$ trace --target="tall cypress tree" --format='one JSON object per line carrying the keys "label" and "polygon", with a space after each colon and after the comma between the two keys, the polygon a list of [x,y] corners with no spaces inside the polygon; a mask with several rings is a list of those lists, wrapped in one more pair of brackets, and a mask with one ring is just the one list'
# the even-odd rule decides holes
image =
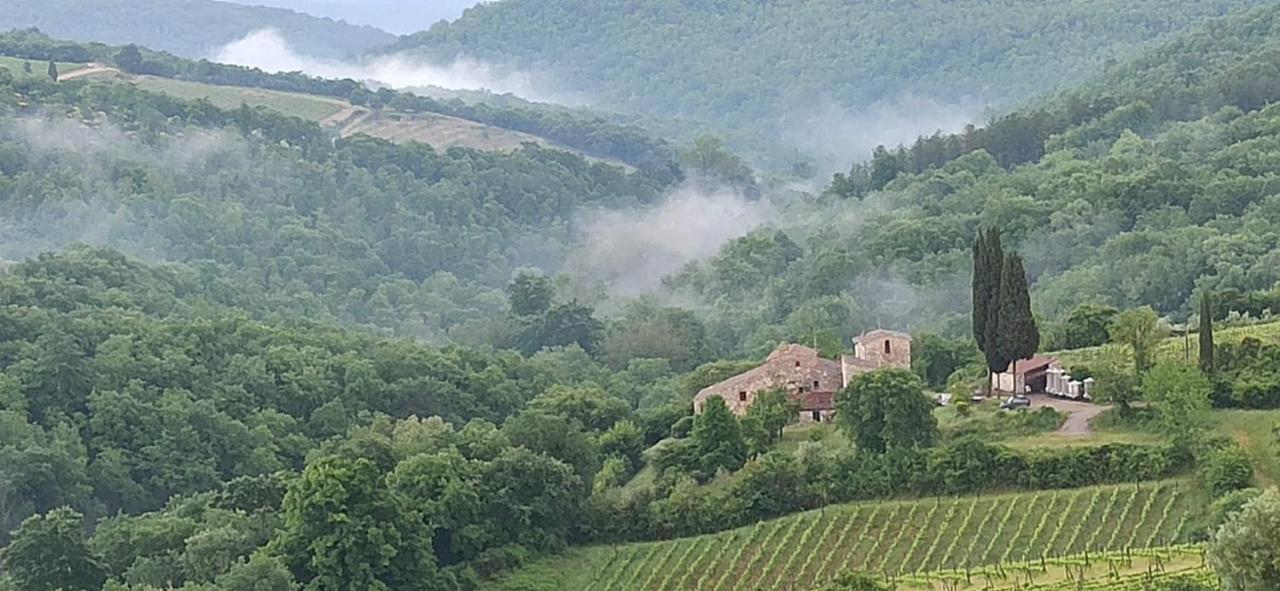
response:
{"label": "tall cypress tree", "polygon": [[973,245],[972,303],[973,336],[977,345],[980,350],[985,350],[986,346],[985,333],[985,327],[987,319],[987,310],[992,296],[989,284],[989,272],[987,263],[989,249],[985,229],[979,229]]}
{"label": "tall cypress tree", "polygon": [[[1001,351],[1002,329],[1000,325],[1000,288],[1004,254],[998,229],[991,228],[981,233],[975,245],[974,290],[974,323],[975,339],[986,360],[989,372],[1003,372],[1007,367],[1009,360]],[[988,375],[988,388],[990,380]]]}
{"label": "tall cypress tree", "polygon": [[47,72],[52,81],[55,82],[59,81],[59,72],[56,64],[54,61],[50,60],[48,64]]}
{"label": "tall cypress tree", "polygon": [[998,230],[993,228],[979,231],[973,247],[974,266],[973,271],[973,332],[975,340],[980,350],[985,351],[990,341],[987,325],[998,321],[992,316],[993,304],[998,298],[1001,270],[1003,263],[1003,254]]}
{"label": "tall cypress tree", "polygon": [[1000,350],[1000,358],[1005,364],[1012,363],[1015,376],[1017,361],[1031,358],[1039,349],[1040,335],[1032,312],[1028,286],[1022,258],[1014,252],[1005,259],[1001,277],[1001,283],[999,297],[999,326],[1002,336],[996,348]]}
{"label": "tall cypress tree", "polygon": [[1213,308],[1211,292],[1206,291],[1201,297],[1199,315],[1199,364],[1202,371],[1207,374],[1211,374],[1215,372],[1213,322]]}

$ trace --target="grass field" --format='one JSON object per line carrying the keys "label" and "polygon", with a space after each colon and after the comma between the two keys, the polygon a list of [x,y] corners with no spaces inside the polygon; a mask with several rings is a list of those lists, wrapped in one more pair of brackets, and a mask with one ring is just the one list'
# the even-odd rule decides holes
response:
{"label": "grass field", "polygon": [[1274,410],[1251,411],[1247,410],[1219,410],[1212,414],[1213,420],[1219,432],[1233,439],[1251,456],[1255,469],[1255,476],[1260,486],[1267,487],[1280,484],[1280,455],[1274,431],[1280,424],[1280,411]]}
{"label": "grass field", "polygon": [[1180,481],[945,499],[856,503],[807,512],[726,532],[680,540],[578,549],[516,573],[499,583],[494,589],[533,589],[626,591],[808,589],[823,584],[845,570],[873,571],[896,577],[908,577],[939,570],[973,568],[1097,552],[1165,546],[1177,541],[1197,502]]}
{"label": "grass field", "polygon": [[[10,73],[17,77],[42,77],[47,76],[47,62],[36,60],[28,60],[3,56],[0,56],[0,68],[8,69]],[[75,70],[84,68],[86,64],[63,62],[56,62],[60,74],[66,74]],[[23,64],[28,61],[30,62],[32,71],[29,75],[24,71]]]}
{"label": "grass field", "polygon": [[301,94],[231,86],[219,86],[158,77],[144,76],[133,81],[139,88],[152,92],[163,93],[178,98],[190,100],[201,98],[207,99],[217,107],[231,109],[244,104],[251,106],[263,106],[290,115],[314,121],[321,121],[345,109],[349,105],[337,99]]}
{"label": "grass field", "polygon": [[[1114,344],[1107,344],[1101,346],[1061,352],[1049,353],[1061,360],[1069,368],[1076,365],[1084,365],[1092,368],[1099,367],[1107,367],[1131,370],[1133,361],[1130,347]],[[1257,338],[1264,343],[1280,343],[1280,321],[1271,323],[1216,329],[1214,335],[1216,343],[1238,343],[1247,337]],[[1158,360],[1162,359],[1179,360],[1188,359],[1193,362],[1198,359],[1198,350],[1197,335],[1193,334],[1188,345],[1182,337],[1171,337],[1160,343],[1154,356]]]}

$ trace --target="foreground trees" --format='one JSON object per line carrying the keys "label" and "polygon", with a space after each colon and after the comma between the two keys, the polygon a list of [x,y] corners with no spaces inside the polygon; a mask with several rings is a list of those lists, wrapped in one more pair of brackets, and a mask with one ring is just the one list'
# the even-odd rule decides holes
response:
{"label": "foreground trees", "polygon": [[1146,306],[1139,308],[1125,311],[1116,318],[1111,330],[1112,339],[1117,343],[1127,345],[1131,348],[1133,355],[1135,375],[1142,375],[1150,368],[1155,347],[1164,336],[1159,324],[1159,317],[1155,310]]}
{"label": "foreground trees", "polygon": [[82,515],[68,508],[60,508],[43,515],[32,516],[23,522],[10,544],[0,555],[0,573],[4,573],[12,582],[16,591],[47,591],[57,589],[65,591],[98,591],[106,580],[107,572],[100,559],[92,553],[84,539]]}
{"label": "foreground trees", "polygon": [[881,454],[888,450],[930,446],[937,440],[937,419],[931,414],[936,404],[923,392],[923,384],[916,375],[906,370],[893,369],[871,372],[854,377],[848,386],[837,394],[836,400],[838,424],[849,433],[859,449]]}
{"label": "foreground trees", "polygon": [[1270,489],[1249,503],[1244,508],[1229,519],[1214,535],[1210,542],[1207,557],[1216,574],[1222,579],[1223,591],[1271,591],[1280,588],[1280,491]]}

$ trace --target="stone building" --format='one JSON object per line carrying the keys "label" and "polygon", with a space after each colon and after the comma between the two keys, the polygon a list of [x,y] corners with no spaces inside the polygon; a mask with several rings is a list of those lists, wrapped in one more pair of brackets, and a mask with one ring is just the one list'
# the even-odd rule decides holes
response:
{"label": "stone building", "polygon": [[729,409],[740,417],[745,414],[759,393],[780,388],[800,404],[801,422],[829,421],[835,413],[835,392],[843,388],[854,375],[888,367],[909,368],[911,360],[911,336],[905,333],[877,329],[853,339],[854,354],[842,356],[839,361],[822,358],[815,349],[796,344],[782,344],[768,356],[762,365],[703,389],[694,398],[694,411],[700,415],[708,398],[715,396],[724,399]]}

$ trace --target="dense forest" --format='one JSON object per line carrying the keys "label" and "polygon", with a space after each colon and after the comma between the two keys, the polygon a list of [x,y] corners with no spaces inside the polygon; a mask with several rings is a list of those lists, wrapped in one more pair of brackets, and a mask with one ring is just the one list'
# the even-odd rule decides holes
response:
{"label": "dense forest", "polygon": [[[615,109],[678,117],[764,133],[753,148],[775,144],[779,133],[792,142],[795,131],[820,136],[831,145],[848,139],[823,135],[847,128],[839,123],[876,105],[922,98],[959,111],[965,105],[1009,105],[1020,99],[1085,77],[1106,61],[1131,56],[1141,47],[1208,17],[1263,3],[1245,0],[1202,2],[1180,0],[1134,3],[1105,0],[1049,4],[1031,1],[895,2],[887,0],[851,3],[835,1],[721,2],[694,0],[645,6],[621,1],[540,2],[524,0],[481,4],[456,21],[404,38],[388,51],[411,50],[445,63],[460,55],[552,73],[560,84]],[[774,155],[787,158],[785,146]],[[862,125],[879,125],[874,117]]]}
{"label": "dense forest", "polygon": [[[139,47],[59,42],[29,30],[0,36],[19,71],[0,70],[0,591],[564,590],[529,565],[588,546],[641,544],[652,563],[696,567],[709,534],[756,536],[765,521],[799,512],[891,507],[881,520],[921,518],[989,532],[988,548],[1042,535],[1051,514],[1085,513],[1066,547],[1122,549],[1124,558],[1095,558],[1114,572],[1143,559],[1137,533],[1102,525],[1169,521],[1167,542],[1202,549],[1195,570],[1247,578],[1255,524],[1280,518],[1280,499],[1251,487],[1280,479],[1276,417],[1280,404],[1280,344],[1260,331],[1213,339],[1224,324],[1252,329],[1280,303],[1280,105],[1280,7],[1251,9],[1174,33],[1191,20],[1236,4],[1114,6],[1084,18],[1064,6],[1036,51],[1062,50],[1067,72],[1107,58],[1078,40],[1114,34],[1114,56],[1167,32],[1173,37],[1099,71],[1078,87],[1042,95],[984,126],[877,150],[817,191],[770,186],[716,138],[703,137],[679,153],[633,128],[514,105],[477,107],[333,81],[190,61]],[[104,61],[128,72],[341,97],[372,108],[462,109],[593,137],[655,165],[624,168],[532,144],[506,154],[347,137],[264,107],[225,109],[117,83],[59,78],[58,62]],[[702,222],[736,227],[713,255],[683,265],[650,291],[625,296],[580,268],[591,213],[638,219],[676,200],[708,194],[758,212],[758,225],[732,216]],[[795,428],[800,406],[782,389],[763,390],[739,416],[718,396],[692,405],[696,392],[755,366],[782,342],[806,343],[832,359],[847,351],[851,337],[880,326],[912,332],[911,366],[858,373],[830,397],[837,413],[826,423]],[[1063,409],[1005,412],[973,398],[1013,357],[1061,348],[1073,374],[1098,378],[1099,437],[1062,445]],[[442,25],[416,40],[449,39],[484,19],[533,9],[523,0],[478,7],[456,28]],[[951,550],[902,529],[886,548],[946,565]],[[884,591],[883,572],[831,574],[824,591]],[[1198,323],[1198,354],[1164,355],[1168,325]],[[807,516],[758,548],[803,547],[816,532]],[[912,84],[941,84],[929,71],[981,78],[958,62],[886,77]],[[977,317],[1017,317],[1016,348],[977,328]],[[975,314],[978,285],[998,266],[997,305]],[[959,33],[997,7],[953,2]],[[656,223],[645,229],[673,242],[695,238],[685,225]],[[779,568],[780,549],[747,558],[752,572]],[[1018,508],[1018,498],[1044,511],[973,514],[980,503]],[[1218,591],[1198,580],[1145,586],[1158,591]],[[981,63],[1007,65],[1021,45],[998,45]],[[1274,590],[1275,573],[1265,573],[1229,590]],[[730,21],[773,9],[757,3],[717,13]],[[665,107],[673,114],[720,108],[714,103]],[[1003,6],[1000,16],[1022,24],[1030,13]],[[1090,544],[1100,530],[1131,542]],[[678,588],[669,574],[642,588]],[[547,2],[547,13],[591,6]],[[1014,94],[1040,87],[1023,73]]]}
{"label": "dense forest", "polygon": [[308,55],[333,59],[349,57],[395,41],[395,36],[372,27],[363,27],[283,9],[243,5],[213,0],[187,0],[180,2],[164,0],[43,0],[39,2],[4,0],[0,5],[0,30],[36,27],[60,38],[120,45],[133,43],[195,59],[209,57],[224,46],[255,31],[267,28],[279,30],[293,47]]}
{"label": "dense forest", "polygon": [[[1271,7],[1216,21],[1100,75],[1077,90],[1038,101],[987,128],[925,138],[909,149],[878,151],[871,160],[837,176],[820,199],[789,204],[776,225],[729,243],[717,256],[667,279],[669,288],[694,293],[712,303],[708,323],[759,355],[777,338],[829,341],[876,322],[956,335],[966,331],[968,249],[978,226],[997,223],[1024,253],[1032,277],[1037,312],[1050,322],[1063,320],[1080,304],[1099,303],[1121,308],[1148,305],[1178,320],[1191,315],[1199,290],[1269,293],[1277,281],[1274,185],[1278,171],[1270,167],[1276,108],[1263,107],[1280,95],[1280,77],[1271,58],[1280,11]],[[1241,304],[1238,311],[1260,316],[1266,304]],[[1172,75],[1167,63],[1186,64],[1185,74]]]}

